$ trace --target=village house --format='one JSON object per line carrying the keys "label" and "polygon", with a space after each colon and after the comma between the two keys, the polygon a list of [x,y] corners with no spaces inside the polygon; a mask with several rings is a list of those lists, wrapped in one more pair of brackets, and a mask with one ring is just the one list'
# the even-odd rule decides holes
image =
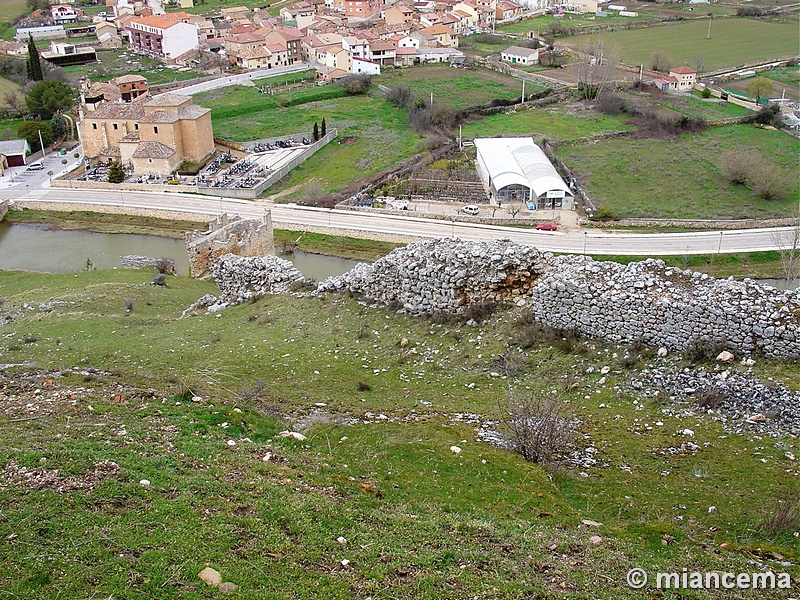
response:
{"label": "village house", "polygon": [[158,16],[138,17],[130,21],[126,28],[128,32],[132,49],[152,57],[161,59],[171,64],[175,62],[176,58],[191,50],[197,49],[199,45],[199,39],[198,28],[194,25],[176,20],[167,14]]}
{"label": "village house", "polygon": [[496,21],[502,21],[512,19],[521,15],[523,11],[521,6],[518,4],[509,0],[500,0],[497,4],[495,14]]}
{"label": "village house", "polygon": [[501,52],[501,59],[502,61],[517,65],[529,66],[538,63],[539,57],[539,48],[535,49],[516,46],[511,46]]}
{"label": "village house", "polygon": [[175,94],[163,94],[155,97],[141,96],[130,103],[101,103],[94,111],[82,113],[79,130],[85,156],[89,158],[115,159],[132,168],[134,173],[167,175],[175,171],[183,161],[201,163],[209,157],[214,149],[210,110],[193,104],[191,98]]}
{"label": "village house", "polygon": [[693,89],[696,82],[697,71],[686,66],[669,69],[669,76],[672,77],[676,80],[676,89],[679,91],[688,91]]}
{"label": "village house", "polygon": [[459,40],[458,37],[452,29],[444,25],[434,25],[422,30],[425,33],[430,36],[435,40],[439,47],[448,47],[457,48],[459,44]]}

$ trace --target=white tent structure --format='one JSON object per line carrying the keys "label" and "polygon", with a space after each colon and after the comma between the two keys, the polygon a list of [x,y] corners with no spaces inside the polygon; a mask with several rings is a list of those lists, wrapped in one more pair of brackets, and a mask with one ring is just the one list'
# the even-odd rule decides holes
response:
{"label": "white tent structure", "polygon": [[501,204],[508,202],[525,202],[530,209],[562,209],[571,210],[574,206],[574,194],[558,173],[543,151],[535,143],[531,137],[525,138],[476,138],[474,142],[477,150],[478,169],[481,176],[488,185],[494,200]]}

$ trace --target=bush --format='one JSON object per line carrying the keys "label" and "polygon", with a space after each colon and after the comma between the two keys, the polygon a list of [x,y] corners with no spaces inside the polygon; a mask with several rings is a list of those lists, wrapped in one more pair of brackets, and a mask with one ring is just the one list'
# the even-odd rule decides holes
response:
{"label": "bush", "polygon": [[510,392],[507,406],[502,421],[504,428],[508,431],[511,448],[526,460],[543,466],[547,466],[567,455],[577,434],[577,421],[571,413],[568,406],[558,394],[541,392],[524,394]]}
{"label": "bush", "polygon": [[684,351],[684,357],[689,363],[694,364],[714,361],[719,354],[727,348],[727,340],[724,338],[712,339],[701,337],[696,337],[691,340]]}
{"label": "bush", "polygon": [[175,274],[176,270],[175,263],[173,259],[163,257],[155,260],[154,266],[158,274]]}
{"label": "bush", "polygon": [[601,205],[592,217],[592,220],[599,221],[610,221],[618,219],[617,215],[607,206]]}
{"label": "bush", "polygon": [[107,177],[109,183],[118,184],[123,182],[125,178],[125,174],[121,164],[116,160],[111,163],[109,167]]}
{"label": "bush", "polygon": [[781,124],[781,111],[780,106],[776,103],[770,103],[762,108],[756,115],[754,122],[765,125],[772,125],[779,128]]}
{"label": "bush", "polygon": [[710,89],[707,87],[703,89],[701,93],[701,97],[707,99],[712,97],[712,93]]}
{"label": "bush", "polygon": [[800,528],[800,499],[796,498],[779,500],[759,525],[759,529],[771,535],[791,535],[796,533]]}
{"label": "bush", "polygon": [[756,152],[750,150],[738,149],[723,153],[720,159],[720,168],[727,180],[736,185],[745,185],[750,180],[754,165],[761,162],[761,156]]}
{"label": "bush", "polygon": [[353,74],[344,77],[336,82],[337,86],[344,88],[348,95],[359,95],[364,94],[368,91],[371,84],[371,76],[364,74]]}
{"label": "bush", "polygon": [[384,98],[391,103],[401,107],[408,107],[413,101],[414,97],[410,87],[400,84],[391,87],[386,91],[384,93]]}
{"label": "bush", "polygon": [[600,95],[598,98],[595,106],[597,111],[609,115],[618,115],[626,112],[626,103],[624,98],[618,94],[607,92]]}
{"label": "bush", "polygon": [[780,168],[773,164],[763,161],[756,165],[750,179],[753,190],[759,197],[765,200],[783,200],[787,199],[787,190],[790,186],[784,173]]}

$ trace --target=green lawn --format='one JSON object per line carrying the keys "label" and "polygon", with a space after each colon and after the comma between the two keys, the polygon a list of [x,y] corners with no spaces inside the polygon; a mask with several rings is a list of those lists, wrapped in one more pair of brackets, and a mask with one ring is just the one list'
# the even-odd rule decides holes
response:
{"label": "green lawn", "polygon": [[[400,84],[408,86],[421,99],[429,101],[432,92],[435,103],[440,103],[454,109],[462,109],[467,107],[487,104],[496,99],[511,99],[522,96],[522,84],[520,80],[489,70],[475,70],[455,69],[445,64],[436,64],[399,69],[387,70],[380,76],[374,78],[374,82],[389,87]],[[526,93],[533,93],[543,90],[544,86],[526,82]]]}
{"label": "green lawn", "polygon": [[497,114],[488,116],[482,119],[466,123],[462,128],[464,138],[503,136],[508,135],[530,135],[538,138],[547,138],[554,141],[575,139],[606,131],[620,131],[633,130],[633,126],[624,124],[624,117],[602,115],[590,107],[579,103],[569,105],[563,105],[538,109],[525,110],[510,114]]}
{"label": "green lawn", "polygon": [[6,140],[19,139],[17,132],[19,125],[24,122],[22,119],[5,119],[0,121],[0,140]]}
{"label": "green lawn", "polygon": [[[597,204],[610,210],[617,216],[702,219],[787,217],[796,212],[800,191],[798,184],[798,141],[782,131],[767,131],[748,124],[708,129],[696,135],[685,135],[676,140],[630,139],[605,140],[589,145],[563,146],[558,153],[585,184],[590,195]],[[782,168],[790,187],[787,193],[789,199],[783,202],[761,200],[749,188],[729,183],[722,174],[720,164],[722,153],[737,148],[756,149]]]}
{"label": "green lawn", "polygon": [[[800,556],[792,527],[772,534],[762,528],[779,500],[798,501],[798,471],[785,453],[800,454],[800,441],[787,436],[766,439],[728,433],[702,409],[630,389],[630,377],[655,362],[678,366],[678,357],[624,362],[625,349],[596,343],[549,341],[533,336],[523,351],[512,342],[522,329],[517,311],[506,309],[475,328],[400,315],[344,297],[297,298],[289,295],[269,297],[218,313],[178,319],[185,307],[205,293],[215,293],[213,282],[169,277],[167,287],[151,286],[152,272],[119,270],[62,275],[0,273],[4,335],[0,339],[0,361],[30,366],[3,369],[0,517],[0,585],[9,598],[219,598],[196,577],[208,565],[239,586],[236,598],[430,600],[556,598],[634,600],[643,596],[625,585],[625,573],[634,565],[654,571],[789,571],[796,581]],[[557,395],[579,420],[578,449],[592,448],[596,462],[547,470],[476,438],[475,424],[463,420],[497,418],[509,390]],[[753,371],[798,389],[800,376],[795,364],[759,358]],[[518,369],[508,376],[494,375],[506,354],[520,355]],[[286,429],[303,430],[306,441],[277,437]],[[723,599],[728,591],[695,596]],[[676,432],[691,428],[692,438]]]}
{"label": "green lawn", "polygon": [[92,82],[107,81],[114,77],[126,74],[134,74],[146,77],[150,85],[193,79],[203,75],[194,69],[183,70],[169,69],[160,61],[124,50],[99,50],[97,54],[98,62],[89,64],[68,66],[63,68],[72,80],[76,82],[84,76],[88,76]]}
{"label": "green lawn", "polygon": [[[310,184],[326,192],[335,192],[361,178],[381,171],[416,153],[421,137],[408,127],[406,111],[395,108],[382,99],[370,96],[344,96],[341,88],[334,86],[322,86],[273,95],[260,94],[254,87],[232,87],[196,95],[194,99],[199,105],[211,108],[215,136],[241,141],[267,138],[296,133],[311,133],[315,122],[320,123],[325,117],[328,129],[337,128],[340,137],[290,173],[283,183],[287,186]],[[270,194],[278,189],[269,189]]]}
{"label": "green lawn", "polygon": [[[733,67],[749,62],[796,54],[798,49],[798,22],[796,18],[784,23],[741,18],[728,18],[711,21],[711,39],[707,39],[708,20],[684,22],[641,29],[622,30],[602,34],[603,42],[617,44],[622,51],[623,63],[650,66],[650,56],[656,51],[665,52],[670,58],[673,66],[692,65],[696,58],[703,58],[705,71],[726,67]],[[586,43],[583,35],[558,40],[575,49]]]}
{"label": "green lawn", "polygon": [[[0,25],[8,26],[13,20],[29,11],[26,0],[3,0],[0,4]],[[12,36],[5,39],[12,39],[15,32],[15,28],[9,28],[4,32],[6,36],[9,32]]]}

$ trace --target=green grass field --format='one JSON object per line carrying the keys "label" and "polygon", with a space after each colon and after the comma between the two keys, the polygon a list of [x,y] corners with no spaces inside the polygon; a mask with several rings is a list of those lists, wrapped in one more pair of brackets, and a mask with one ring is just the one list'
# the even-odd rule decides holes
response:
{"label": "green grass field", "polygon": [[[635,29],[605,33],[601,36],[605,43],[618,45],[622,52],[622,61],[628,64],[649,66],[652,52],[663,51],[670,57],[672,66],[692,65],[695,58],[703,58],[705,71],[726,67],[733,67],[755,61],[796,54],[798,47],[798,23],[796,18],[787,23],[781,23],[741,18],[728,18],[711,21],[711,39],[706,39],[709,20],[685,22],[642,29]],[[558,42],[579,49],[586,39],[581,36],[562,38]]]}
{"label": "green grass field", "polygon": [[[421,99],[429,101],[431,92],[435,101],[454,109],[459,109],[486,104],[495,99],[510,99],[521,96],[522,84],[520,80],[490,70],[473,70],[455,69],[445,64],[436,64],[399,69],[387,70],[380,76],[374,78],[374,82],[389,87],[399,84],[406,85]],[[526,93],[533,93],[543,90],[544,86],[526,82]]]}
{"label": "green grass field", "polygon": [[512,114],[498,114],[487,116],[480,120],[471,121],[465,124],[462,129],[464,138],[503,136],[508,135],[530,135],[538,139],[543,138],[562,141],[585,137],[590,135],[607,131],[620,131],[633,130],[633,126],[624,124],[624,118],[603,115],[580,103],[520,111]]}
{"label": "green grass field", "polygon": [[0,140],[7,140],[18,139],[19,137],[17,133],[19,125],[24,121],[21,119],[10,119],[6,120],[0,120]]}
{"label": "green grass field", "polygon": [[[748,124],[707,129],[701,133],[682,136],[676,140],[628,139],[604,140],[589,145],[563,146],[558,153],[587,186],[589,194],[595,202],[613,212],[616,216],[707,219],[720,218],[751,218],[788,217],[795,213],[800,195],[800,184],[797,177],[798,165],[797,140],[782,131],[767,131]],[[736,148],[755,149],[782,168],[789,186],[786,201],[767,201],[759,198],[749,188],[729,183],[722,174],[720,164],[723,153]]]}
{"label": "green grass field", "polygon": [[0,24],[7,24],[28,11],[26,0],[3,0],[0,4]]}
{"label": "green grass field", "polygon": [[[254,140],[304,132],[310,135],[315,122],[320,123],[325,117],[328,128],[337,128],[340,137],[290,173],[281,186],[311,185],[325,192],[339,191],[343,187],[367,175],[376,173],[414,154],[422,138],[408,126],[406,112],[395,108],[379,98],[368,96],[344,97],[342,89],[334,86],[314,87],[276,95],[261,94],[254,88],[241,87],[227,88],[197,95],[193,98],[199,105],[211,108],[215,136],[240,141]],[[270,189],[269,194],[278,190]]]}
{"label": "green grass field", "polygon": [[[214,289],[213,282],[169,277],[167,287],[150,286],[153,272],[123,270],[62,275],[0,273],[4,335],[0,339],[0,362],[28,364],[0,371],[3,388],[0,508],[1,587],[10,598],[99,597],[200,599],[219,596],[196,577],[208,565],[239,586],[236,596],[254,599],[374,599],[561,598],[638,599],[642,594],[625,586],[625,573],[635,565],[654,571],[789,571],[796,578],[799,556],[793,526],[772,533],[763,528],[780,500],[797,502],[798,469],[785,453],[800,454],[800,442],[787,436],[766,439],[727,433],[701,409],[632,391],[626,382],[651,362],[679,365],[679,357],[622,362],[623,349],[596,343],[532,340],[524,351],[509,343],[521,329],[514,309],[502,310],[477,328],[437,323],[366,306],[346,297],[270,297],[212,315],[178,318],[185,306]],[[475,426],[461,417],[497,419],[509,390],[557,394],[580,420],[579,448],[593,447],[595,463],[547,470],[475,438]],[[800,375],[796,363],[758,359],[753,372],[799,389]],[[508,352],[524,356],[511,376],[491,376]],[[277,437],[285,429],[303,430],[305,441]],[[692,428],[694,451],[677,431]],[[697,598],[727,598],[727,591],[711,592]]]}

